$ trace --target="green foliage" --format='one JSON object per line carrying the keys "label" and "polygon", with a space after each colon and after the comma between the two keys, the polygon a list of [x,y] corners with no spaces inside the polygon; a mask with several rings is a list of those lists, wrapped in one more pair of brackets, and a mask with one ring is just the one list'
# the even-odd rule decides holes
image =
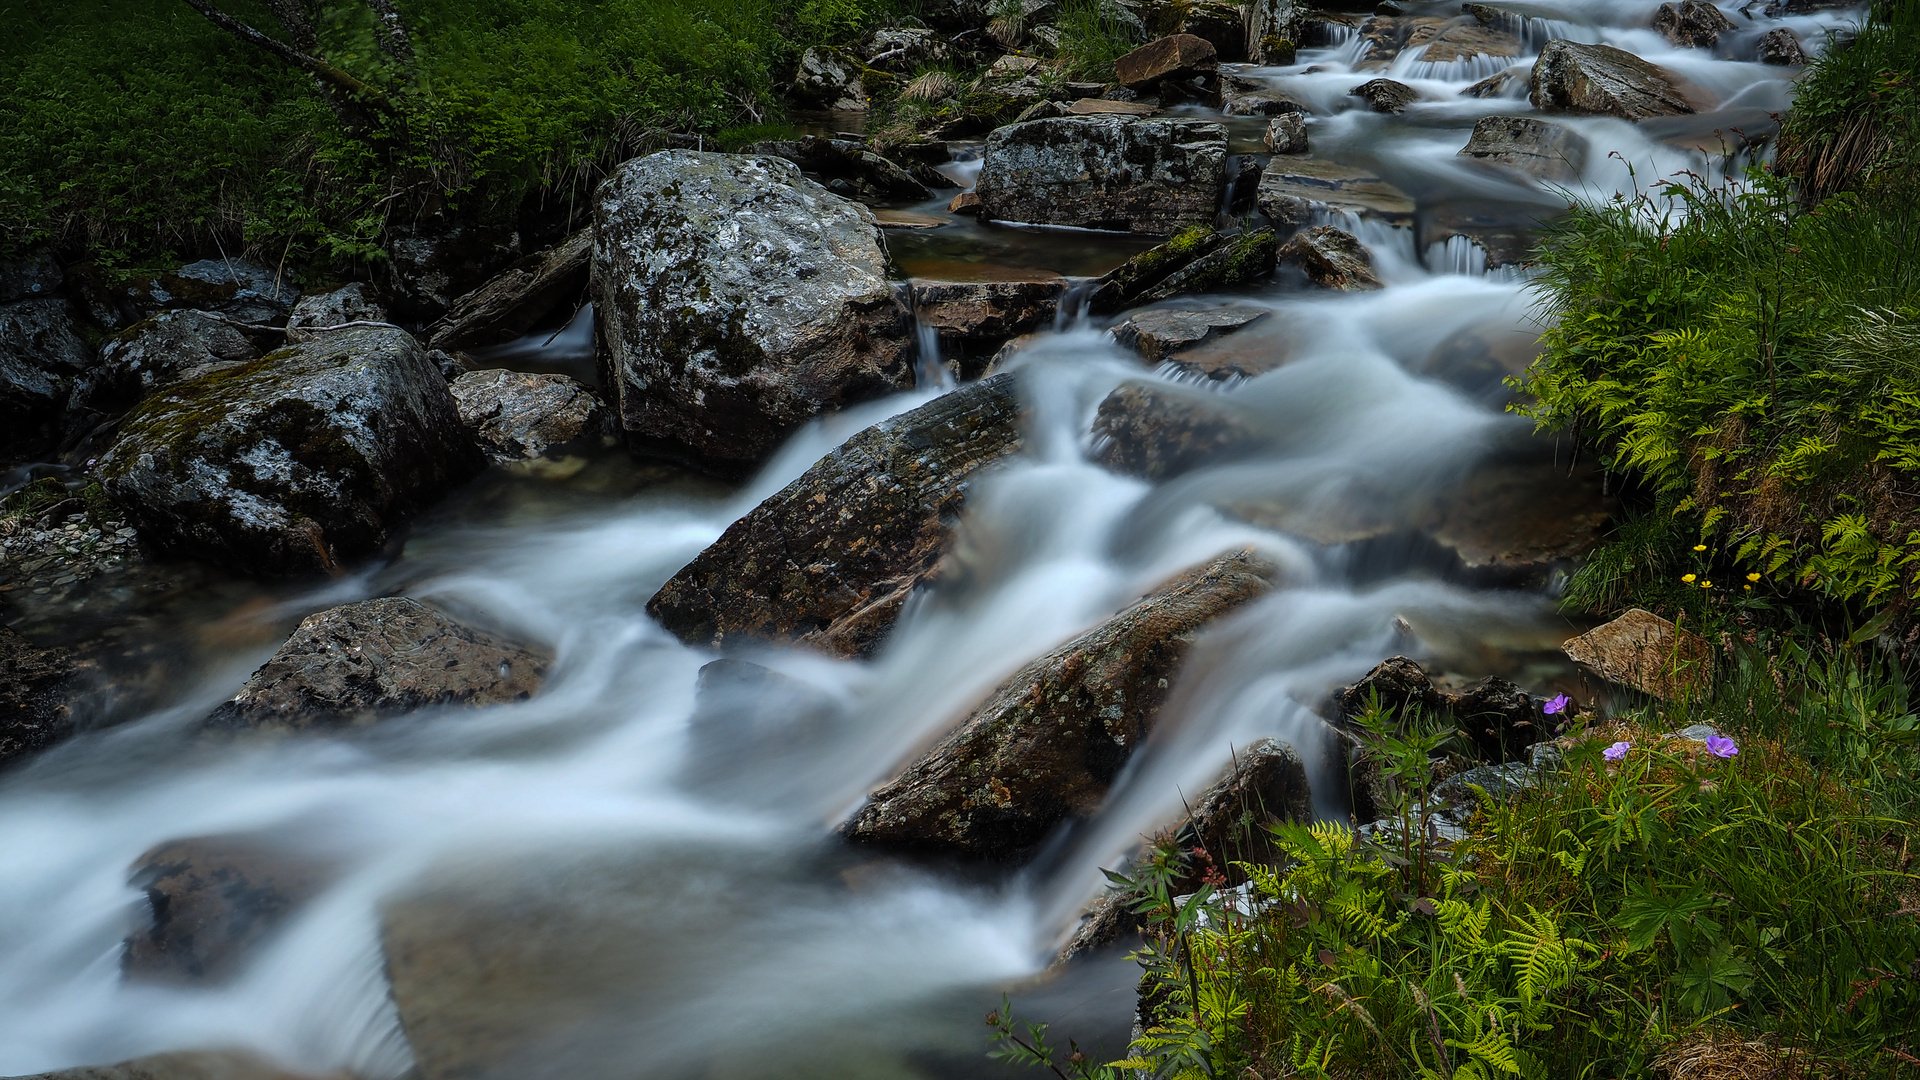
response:
{"label": "green foliage", "polygon": [[1881,0],[1872,19],[1850,40],[1832,37],[1824,54],[1798,83],[1793,111],[1783,127],[1780,161],[1804,181],[1809,204],[1840,190],[1889,182],[1906,187],[1920,158],[1920,55],[1920,0]]}
{"label": "green foliage", "polygon": [[1062,36],[1057,53],[1071,77],[1106,82],[1114,77],[1113,61],[1140,45],[1140,41],[1132,26],[1118,18],[1119,12],[1111,0],[1064,0],[1056,24]]}

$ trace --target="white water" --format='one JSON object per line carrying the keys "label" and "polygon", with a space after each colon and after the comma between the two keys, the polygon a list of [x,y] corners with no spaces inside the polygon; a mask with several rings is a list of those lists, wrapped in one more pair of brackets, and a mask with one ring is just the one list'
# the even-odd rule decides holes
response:
{"label": "white water", "polygon": [[[858,664],[774,649],[748,657],[816,686],[837,707],[800,749],[748,744],[723,748],[748,786],[720,792],[684,780],[697,669],[713,656],[679,644],[644,615],[645,599],[737,517],[861,427],[931,399],[930,389],[863,406],[809,427],[733,497],[650,494],[525,525],[426,527],[400,560],[258,615],[263,622],[393,590],[473,612],[554,648],[558,658],[544,691],[526,703],[452,715],[424,714],[337,737],[213,745],[191,737],[199,720],[272,651],[272,643],[241,649],[179,691],[173,708],[56,748],[0,784],[0,1074],[17,1074],[174,1049],[245,1046],[302,1071],[398,1078],[414,1063],[387,991],[379,931],[383,906],[424,893],[478,913],[449,936],[500,951],[558,925],[564,939],[507,963],[513,979],[468,989],[524,1025],[489,1062],[499,1076],[922,1076],[925,1052],[965,1061],[983,1048],[973,1003],[1042,968],[1100,875],[1214,777],[1234,749],[1266,736],[1291,741],[1314,767],[1320,812],[1341,814],[1312,703],[1390,652],[1415,647],[1451,670],[1475,673],[1492,653],[1546,650],[1559,639],[1546,597],[1452,586],[1410,564],[1382,577],[1355,574],[1352,548],[1313,542],[1319,525],[1371,514],[1398,521],[1521,429],[1495,399],[1449,384],[1444,349],[1463,335],[1529,338],[1531,297],[1518,277],[1477,273],[1470,240],[1416,253],[1413,232],[1349,221],[1371,247],[1390,288],[1359,296],[1267,295],[1286,364],[1221,392],[1166,378],[1170,392],[1219,393],[1272,443],[1267,455],[1154,486],[1108,473],[1085,459],[1092,411],[1119,381],[1152,377],[1084,324],[1045,338],[1014,362],[1034,418],[1025,454],[974,493],[955,548],[965,583],[913,603],[878,658]],[[1043,858],[1011,880],[982,883],[842,849],[828,832],[863,796],[1023,663],[1093,624],[1178,570],[1240,544],[1253,544],[1284,568],[1285,588],[1231,617],[1200,643],[1153,738],[1136,754],[1100,817],[1055,840]],[[130,985],[119,974],[120,941],[141,917],[126,871],[145,849],[173,838],[244,834],[331,865],[330,885],[283,927],[232,984],[208,989]],[[1474,118],[1525,104],[1454,97],[1477,69],[1406,72],[1431,100],[1394,119],[1351,109],[1352,43],[1263,73],[1312,105],[1315,152],[1378,162],[1405,190],[1551,206],[1552,193],[1456,159]],[[1551,34],[1617,43],[1678,71],[1726,101],[1778,108],[1782,72],[1671,50],[1641,26],[1654,6],[1580,1],[1530,5],[1530,49]],[[1596,147],[1574,192],[1597,200],[1676,171],[1724,169],[1718,157],[1657,141],[1628,123],[1570,120]],[[1236,501],[1285,506],[1293,534],[1237,523],[1215,508]],[[1789,20],[1815,47],[1828,15]]]}

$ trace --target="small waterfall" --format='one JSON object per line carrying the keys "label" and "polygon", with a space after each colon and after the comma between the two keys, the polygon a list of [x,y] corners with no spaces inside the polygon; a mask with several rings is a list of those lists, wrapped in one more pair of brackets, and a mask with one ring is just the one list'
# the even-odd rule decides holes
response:
{"label": "small waterfall", "polygon": [[1435,274],[1448,274],[1477,277],[1486,275],[1490,267],[1486,250],[1471,238],[1463,235],[1454,235],[1427,245],[1424,261],[1429,271]]}
{"label": "small waterfall", "polygon": [[1430,45],[1410,53],[1402,53],[1389,68],[1390,77],[1412,80],[1430,80],[1461,83],[1474,83],[1505,71],[1514,65],[1512,58],[1481,54],[1444,61],[1428,61],[1423,58]]}
{"label": "small waterfall", "polygon": [[939,328],[925,319],[914,298],[912,286],[905,286],[915,322],[917,353],[915,371],[915,386],[922,389],[936,389],[943,392],[957,385],[954,375],[945,365],[939,341]]}
{"label": "small waterfall", "polygon": [[1058,302],[1054,316],[1053,329],[1059,333],[1084,325],[1088,321],[1090,300],[1101,279],[1087,278],[1073,281]]}

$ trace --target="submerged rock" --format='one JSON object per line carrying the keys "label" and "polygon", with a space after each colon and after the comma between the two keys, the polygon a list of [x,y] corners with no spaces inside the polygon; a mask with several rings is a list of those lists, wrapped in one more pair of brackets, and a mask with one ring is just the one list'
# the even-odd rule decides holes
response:
{"label": "submerged rock", "polygon": [[65,649],[39,648],[6,626],[0,624],[0,766],[54,744],[72,734],[71,702],[76,665]]}
{"label": "submerged rock", "polygon": [[1712,680],[1712,648],[1706,640],[1644,609],[1635,608],[1606,624],[1566,641],[1562,647],[1568,657],[1606,679],[1662,699],[1680,698],[1705,689]]}
{"label": "submerged rock", "polygon": [[1546,44],[1534,66],[1529,81],[1530,100],[1535,108],[1547,112],[1613,116],[1628,120],[1695,112],[1666,71],[1632,54],[1610,46],[1557,39]]}
{"label": "submerged rock", "polygon": [[210,728],[294,730],[371,722],[382,717],[437,705],[486,706],[527,699],[538,689],[551,658],[519,643],[464,625],[410,597],[384,597],[329,609],[307,617],[282,647],[208,721]]}
{"label": "submerged rock", "polygon": [[1174,354],[1237,330],[1270,314],[1265,308],[1221,307],[1205,309],[1153,309],[1135,313],[1113,330],[1116,343],[1139,353],[1145,361],[1158,362]]}
{"label": "submerged rock", "polygon": [[166,842],[141,855],[132,868],[129,883],[145,893],[149,924],[126,937],[121,968],[130,980],[216,984],[234,976],[255,948],[323,885],[326,869],[315,861],[287,855],[247,837],[216,836]]}
{"label": "submerged rock", "polygon": [[1351,89],[1349,93],[1362,99],[1373,112],[1396,114],[1404,111],[1406,107],[1418,101],[1420,97],[1419,92],[1402,83],[1388,79],[1381,78],[1368,81]]}
{"label": "submerged rock", "polygon": [[1537,178],[1564,182],[1576,179],[1585,163],[1588,144],[1582,137],[1564,125],[1527,116],[1489,116],[1476,122],[1471,138],[1458,155],[1482,162],[1509,167]]}
{"label": "submerged rock", "polygon": [[1312,157],[1291,156],[1270,161],[1261,178],[1257,195],[1258,209],[1277,225],[1304,226],[1313,219],[1315,209],[1321,206],[1394,225],[1411,224],[1415,210],[1414,199],[1369,171]]}
{"label": "submerged rock", "polygon": [[593,389],[568,376],[495,369],[470,371],[455,378],[449,387],[462,421],[490,453],[505,459],[533,458],[584,437],[611,434],[610,416]]}
{"label": "submerged rock", "polygon": [[1126,118],[1101,116],[1045,119],[996,129],[988,138],[976,187],[985,217],[1001,220],[1168,234],[1185,225],[1210,223],[1218,209],[1224,179],[1227,139],[1222,124],[1185,118]]}
{"label": "submerged rock", "polygon": [[636,449],[678,457],[721,472],[742,472],[765,458],[798,427],[818,414],[913,385],[911,317],[889,281],[884,241],[871,212],[804,179],[795,165],[782,159],[667,150],[623,165],[597,191],[592,295],[619,419]]}
{"label": "submerged rock", "polygon": [[1332,226],[1319,226],[1295,235],[1278,253],[1277,260],[1282,265],[1297,266],[1316,286],[1349,291],[1379,289],[1383,286],[1374,270],[1370,254],[1354,236]]}
{"label": "submerged rock", "polygon": [[868,654],[889,630],[911,591],[932,574],[946,548],[975,474],[1018,450],[1021,443],[1015,376],[1002,374],[972,383],[857,434],[735,523],[714,543],[672,577],[646,605],[649,612],[681,640],[699,647],[725,648],[743,642],[801,643],[842,657]]}
{"label": "submerged rock", "polygon": [[948,736],[893,781],[873,792],[867,804],[841,828],[842,835],[856,842],[936,850],[999,860],[1024,857],[1058,822],[1094,812],[1133,750],[1151,731],[1170,686],[1199,631],[1215,619],[1272,590],[1274,567],[1241,550],[1186,573],[1100,625],[1020,669]]}
{"label": "submerged rock", "polygon": [[1257,450],[1265,441],[1235,412],[1231,401],[1216,392],[1154,384],[1124,383],[1109,394],[1099,406],[1092,428],[1092,460],[1114,471],[1157,482],[1206,466],[1240,458]]}
{"label": "submerged rock", "polygon": [[826,734],[839,709],[830,695],[800,680],[744,660],[725,658],[706,663],[699,671],[694,711],[688,722],[688,745],[680,775],[687,784],[745,802],[758,802],[793,772],[791,755],[800,754]]}
{"label": "submerged rock", "polygon": [[1721,32],[1734,29],[1737,25],[1716,6],[1706,0],[1683,0],[1679,3],[1662,3],[1654,15],[1650,25],[1675,47],[1711,48],[1717,44]]}
{"label": "submerged rock", "polygon": [[177,383],[143,402],[128,416],[95,472],[148,542],[259,574],[291,574],[328,569],[379,549],[399,522],[478,470],[484,462],[464,428],[441,372],[412,338],[399,329],[372,327],[341,330],[249,362]]}
{"label": "submerged rock", "polygon": [[555,247],[520,260],[473,291],[456,299],[445,316],[428,331],[430,347],[447,350],[462,350],[508,342],[526,334],[558,309],[573,310],[587,293],[593,236],[589,228],[573,233]]}
{"label": "submerged rock", "polygon": [[71,310],[65,300],[50,297],[20,300],[0,306],[0,461],[27,459],[46,453],[59,440],[61,419],[74,380],[90,367],[93,355],[75,329]]}

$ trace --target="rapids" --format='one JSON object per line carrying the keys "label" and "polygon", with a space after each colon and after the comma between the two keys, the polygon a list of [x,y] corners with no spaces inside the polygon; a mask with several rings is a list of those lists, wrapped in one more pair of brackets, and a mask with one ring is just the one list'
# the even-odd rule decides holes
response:
{"label": "rapids", "polygon": [[[1463,237],[1416,251],[1412,232],[1359,223],[1389,287],[1358,296],[1274,289],[1248,299],[1274,311],[1245,347],[1278,350],[1286,362],[1222,392],[1276,440],[1269,456],[1152,485],[1109,473],[1087,461],[1092,410],[1123,379],[1155,378],[1085,319],[1070,320],[1016,360],[1034,423],[1024,454],[972,498],[957,541],[968,585],[913,604],[871,663],[772,650],[747,657],[808,682],[838,703],[833,719],[798,752],[722,747],[753,784],[713,790],[684,780],[696,673],[711,655],[682,645],[645,616],[647,597],[732,521],[860,428],[931,399],[945,381],[815,422],[738,491],[618,456],[491,474],[417,524],[397,558],[304,591],[226,582],[153,615],[140,632],[178,641],[162,685],[0,783],[0,1076],[90,1064],[172,1049],[244,1046],[298,1070],[386,1080],[404,1075],[532,1077],[992,1076],[979,1017],[1010,988],[1026,1012],[1107,1053],[1121,1049],[1132,1009],[1131,967],[1114,956],[1032,984],[1115,862],[1220,771],[1232,748],[1266,735],[1291,741],[1314,767],[1318,812],[1346,814],[1313,703],[1385,656],[1409,647],[1459,676],[1504,674],[1541,693],[1567,674],[1555,647],[1569,632],[1548,596],[1450,582],[1419,553],[1316,540],[1312,523],[1362,509],[1390,516],[1529,438],[1498,380],[1530,357],[1536,303],[1521,272],[1486,274]],[[864,796],[1023,663],[1095,623],[1173,572],[1241,543],[1256,545],[1284,568],[1286,586],[1206,636],[1161,720],[1096,820],[1052,838],[1039,860],[1007,879],[848,851],[829,832]],[[210,743],[189,736],[309,611],[390,592],[424,597],[552,645],[558,657],[544,692],[523,703],[456,715],[421,714],[335,737]],[[1550,216],[1564,197],[1456,158],[1478,116],[1528,109],[1524,99],[1452,96],[1502,66],[1399,59],[1388,72],[1355,73],[1352,40],[1300,53],[1296,66],[1245,71],[1311,104],[1314,154],[1370,167],[1420,200]],[[323,862],[330,880],[231,984],[207,989],[126,983],[120,949],[144,902],[126,875],[140,853],[170,838],[237,834]],[[1597,148],[1570,194],[1599,201],[1685,169],[1718,176],[1744,163],[1717,136],[1786,106],[1792,89],[1783,70],[1670,47],[1647,28],[1653,1],[1543,0],[1524,4],[1529,53],[1554,36],[1616,44],[1674,70],[1723,104],[1683,123],[1569,119]],[[1144,245],[1136,239],[955,221],[940,230],[889,235],[903,270],[937,277],[1014,267],[1097,274]],[[591,373],[591,315],[483,356],[488,365]],[[1383,73],[1441,99],[1390,117],[1352,108],[1347,88]],[[1226,498],[1283,501],[1304,527],[1282,533],[1235,521],[1212,509]],[[388,978],[442,1015],[444,1026],[403,1037]],[[405,964],[382,961],[383,924],[424,943]],[[1847,12],[1784,19],[1814,48]],[[1495,371],[1457,358],[1466,338],[1507,359]],[[1250,149],[1265,121],[1229,120],[1237,149]]]}

